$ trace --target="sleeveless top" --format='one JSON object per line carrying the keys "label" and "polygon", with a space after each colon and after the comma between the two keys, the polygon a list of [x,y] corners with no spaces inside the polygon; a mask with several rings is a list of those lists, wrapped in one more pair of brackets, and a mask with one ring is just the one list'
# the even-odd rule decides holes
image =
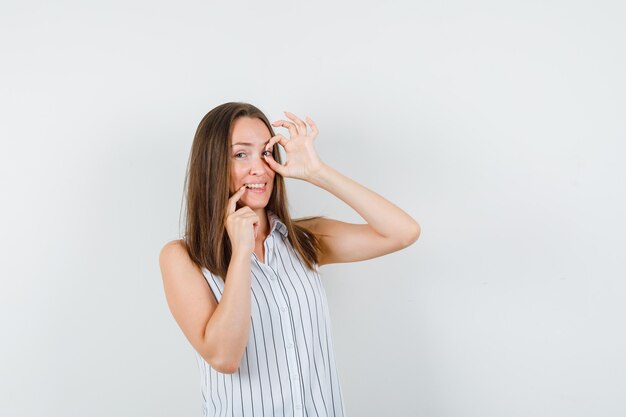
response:
{"label": "sleeveless top", "polygon": [[[265,259],[262,263],[253,251],[251,258],[251,325],[249,339],[237,371],[232,374],[221,373],[212,368],[196,350],[195,352],[200,373],[203,416],[208,417],[220,416],[275,417],[346,417],[339,377],[336,366],[330,317],[325,293],[316,264],[314,270],[308,269],[287,238],[287,227],[272,211],[267,210],[270,231],[264,243]],[[219,304],[225,285],[222,278],[203,268],[201,269]]]}

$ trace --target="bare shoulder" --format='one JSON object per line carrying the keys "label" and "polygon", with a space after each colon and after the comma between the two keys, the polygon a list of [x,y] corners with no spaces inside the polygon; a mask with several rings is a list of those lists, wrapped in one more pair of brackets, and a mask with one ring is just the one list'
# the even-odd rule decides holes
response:
{"label": "bare shoulder", "polygon": [[215,308],[217,302],[209,287],[201,269],[191,258],[183,240],[174,240],[165,244],[160,252],[159,261],[166,297],[172,311],[178,322],[192,320],[184,317],[184,311],[197,308],[203,309],[204,312],[211,311]]}
{"label": "bare shoulder", "polygon": [[342,225],[346,224],[346,223],[333,219],[325,217],[319,217],[317,218],[306,218],[298,219],[294,220],[295,223],[306,228],[310,230],[317,235],[333,235],[340,231]]}
{"label": "bare shoulder", "polygon": [[308,218],[301,218],[293,219],[294,223],[304,227],[309,228],[313,227],[318,223],[319,219],[320,218],[310,218],[306,217]]}
{"label": "bare shoulder", "polygon": [[159,257],[159,262],[164,280],[171,280],[177,277],[188,276],[190,275],[201,276],[202,274],[198,266],[194,263],[189,255],[186,245],[182,239],[177,239],[166,243],[161,250]]}
{"label": "bare shoulder", "polygon": [[168,242],[164,245],[160,252],[159,259],[162,266],[164,262],[168,264],[175,263],[183,262],[186,260],[190,260],[184,241],[181,239],[177,239]]}

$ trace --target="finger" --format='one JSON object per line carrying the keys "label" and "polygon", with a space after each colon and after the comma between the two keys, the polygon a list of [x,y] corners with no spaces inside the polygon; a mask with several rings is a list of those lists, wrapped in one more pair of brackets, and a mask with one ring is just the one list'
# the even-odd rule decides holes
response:
{"label": "finger", "polygon": [[270,150],[276,142],[277,143],[278,143],[284,147],[285,147],[288,142],[288,140],[282,135],[278,134],[271,138],[267,145],[266,146],[265,150]]}
{"label": "finger", "polygon": [[239,213],[241,218],[246,218],[251,216],[255,214],[249,206],[242,206],[238,211],[238,215]]}
{"label": "finger", "polygon": [[285,115],[295,123],[298,127],[298,131],[303,134],[307,134],[307,127],[305,123],[295,115],[292,113],[285,111]]}
{"label": "finger", "polygon": [[279,120],[272,123],[273,126],[280,126],[288,129],[289,131],[290,137],[292,138],[298,135],[299,133],[297,126],[293,123],[288,121],[283,120]]}
{"label": "finger", "polygon": [[259,227],[260,227],[259,218],[247,205],[246,207],[242,208],[242,213],[241,218],[252,221],[251,222],[251,224],[253,228],[255,238],[257,236]]}
{"label": "finger", "polygon": [[319,131],[318,130],[316,123],[308,116],[306,118],[307,122],[311,127],[312,137],[316,137]]}
{"label": "finger", "polygon": [[272,149],[275,143],[279,141],[279,139],[275,136],[271,138],[270,139],[264,149],[265,151],[274,150]]}
{"label": "finger", "polygon": [[229,215],[235,212],[237,202],[246,190],[246,186],[244,185],[238,190],[229,198],[228,205],[227,215]]}
{"label": "finger", "polygon": [[264,158],[266,162],[270,167],[272,170],[284,176],[285,174],[284,166],[275,161],[273,157],[265,155],[264,154]]}

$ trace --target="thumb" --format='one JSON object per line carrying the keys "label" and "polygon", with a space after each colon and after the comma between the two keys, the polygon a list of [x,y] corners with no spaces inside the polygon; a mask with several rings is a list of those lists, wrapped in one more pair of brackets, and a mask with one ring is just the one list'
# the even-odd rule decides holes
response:
{"label": "thumb", "polygon": [[282,165],[275,161],[272,157],[265,155],[264,158],[266,162],[267,162],[271,169],[283,176],[284,176],[285,172],[283,165]]}

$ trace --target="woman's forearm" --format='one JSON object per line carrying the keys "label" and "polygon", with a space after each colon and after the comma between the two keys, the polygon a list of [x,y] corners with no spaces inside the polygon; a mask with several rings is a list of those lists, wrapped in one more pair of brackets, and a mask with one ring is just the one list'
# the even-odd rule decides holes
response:
{"label": "woman's forearm", "polygon": [[216,309],[208,322],[205,335],[205,339],[208,349],[222,371],[226,373],[236,372],[249,338],[251,317],[251,276],[250,253],[245,253],[236,252],[232,255],[228,270],[223,293]]}
{"label": "woman's forearm", "polygon": [[403,241],[413,241],[420,233],[420,226],[414,219],[401,209],[383,197],[344,175],[328,165],[322,164],[321,168],[307,180],[311,183],[320,187],[333,194],[354,209],[376,232],[385,237],[396,238]]}

